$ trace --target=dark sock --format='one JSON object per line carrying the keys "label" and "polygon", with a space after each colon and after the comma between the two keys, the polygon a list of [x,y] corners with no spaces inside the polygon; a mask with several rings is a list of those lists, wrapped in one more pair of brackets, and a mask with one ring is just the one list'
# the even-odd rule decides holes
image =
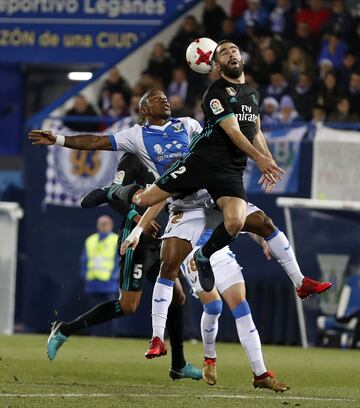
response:
{"label": "dark sock", "polygon": [[167,324],[166,326],[168,333],[170,341],[172,357],[171,369],[179,370],[185,367],[186,363],[183,351],[184,332],[183,331],[183,306],[177,305],[176,306],[170,305],[168,312]]}
{"label": "dark sock", "polygon": [[60,332],[65,336],[69,336],[82,329],[106,322],[115,318],[120,317],[124,315],[121,309],[120,304],[118,300],[111,300],[113,301],[104,302],[97,305],[92,309],[80,316],[76,319],[68,323],[63,323],[60,328]]}
{"label": "dark sock", "polygon": [[212,254],[221,249],[232,242],[236,238],[229,234],[226,229],[224,223],[220,223],[214,230],[208,241],[204,245],[201,249],[201,253],[205,258],[209,259]]}
{"label": "dark sock", "polygon": [[131,185],[123,186],[119,186],[112,191],[110,189],[111,193],[111,198],[115,200],[121,200],[127,204],[132,204],[132,199],[134,195],[139,189],[143,189],[143,186],[142,186],[138,184],[129,184]]}
{"label": "dark sock", "polygon": [[108,202],[107,195],[107,193],[108,187],[104,188],[100,188],[93,190],[88,193],[82,198],[80,203],[82,208],[92,208],[100,205],[104,203]]}

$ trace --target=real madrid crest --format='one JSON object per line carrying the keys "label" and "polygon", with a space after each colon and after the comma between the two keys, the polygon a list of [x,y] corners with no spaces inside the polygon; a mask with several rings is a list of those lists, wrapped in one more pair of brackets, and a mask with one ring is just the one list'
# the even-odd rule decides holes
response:
{"label": "real madrid crest", "polygon": [[232,87],[227,87],[225,88],[227,92],[230,96],[235,96],[236,94],[236,90]]}

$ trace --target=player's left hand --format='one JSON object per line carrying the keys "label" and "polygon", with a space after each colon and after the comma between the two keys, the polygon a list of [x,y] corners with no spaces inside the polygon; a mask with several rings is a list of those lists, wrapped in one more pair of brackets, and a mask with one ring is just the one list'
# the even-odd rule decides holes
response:
{"label": "player's left hand", "polygon": [[125,240],[122,244],[120,248],[120,255],[122,255],[123,256],[129,248],[133,250],[135,250],[139,242],[140,238],[137,234],[134,234],[134,229],[132,232]]}

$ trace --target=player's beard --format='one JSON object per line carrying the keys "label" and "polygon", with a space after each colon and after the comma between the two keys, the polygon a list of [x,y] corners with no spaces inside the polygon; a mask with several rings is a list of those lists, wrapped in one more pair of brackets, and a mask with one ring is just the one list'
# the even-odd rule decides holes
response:
{"label": "player's beard", "polygon": [[232,79],[236,79],[240,77],[242,74],[244,70],[244,65],[242,61],[240,61],[238,67],[232,67],[226,64],[221,65],[220,68],[221,72],[222,72],[228,77]]}

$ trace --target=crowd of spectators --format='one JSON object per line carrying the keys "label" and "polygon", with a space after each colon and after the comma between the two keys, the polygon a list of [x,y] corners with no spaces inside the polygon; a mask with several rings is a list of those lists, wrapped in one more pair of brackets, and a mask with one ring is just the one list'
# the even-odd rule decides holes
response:
{"label": "crowd of spectators", "polygon": [[[201,22],[191,15],[185,17],[178,31],[168,44],[156,43],[153,47],[149,60],[137,83],[131,88],[126,78],[126,73],[122,73],[116,68],[112,69],[102,87],[98,100],[98,106],[92,108],[82,94],[76,97],[73,109],[66,113],[70,115],[97,115],[95,111],[100,112],[103,118],[116,118],[128,115],[136,116],[139,98],[149,87],[156,87],[165,91],[171,104],[173,116],[190,115],[202,121],[201,98],[207,86],[217,78],[217,72],[212,72],[208,76],[197,74],[190,70],[185,60],[186,47],[196,38],[206,36],[216,40],[229,39],[240,46],[245,64],[246,81],[260,90],[261,100],[262,123],[266,127],[305,121],[350,123],[360,121],[360,6],[356,0],[312,0],[302,1],[280,0],[232,0],[230,16],[216,0],[205,0]],[[94,130],[94,122],[80,124],[70,120],[64,123],[74,130]]]}

